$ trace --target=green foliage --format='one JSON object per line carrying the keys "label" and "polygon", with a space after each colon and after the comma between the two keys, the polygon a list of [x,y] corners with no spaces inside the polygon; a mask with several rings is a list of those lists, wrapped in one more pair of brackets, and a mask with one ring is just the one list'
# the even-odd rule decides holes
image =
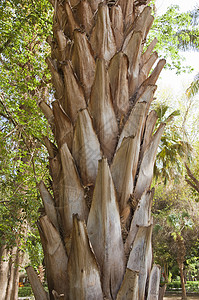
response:
{"label": "green foliage", "polygon": [[199,293],[199,281],[187,281],[186,285],[185,283],[186,291],[189,292]]}
{"label": "green foliage", "polygon": [[[176,259],[178,254],[178,252],[174,238],[175,237],[180,234],[184,241],[186,249],[186,262],[185,264],[186,270],[189,270],[189,264],[191,264],[193,259],[199,257],[199,245],[198,232],[199,224],[198,203],[196,203],[192,193],[191,193],[190,189],[185,188],[185,184],[182,177],[181,180],[178,184],[170,182],[167,186],[165,186],[159,182],[156,186],[156,190],[154,198],[153,209],[154,224],[153,235],[154,262],[163,266],[167,265],[170,272],[174,275],[178,275],[178,271]],[[198,264],[197,258],[193,263]]]}
{"label": "green foliage", "polygon": [[31,296],[33,295],[32,288],[29,286],[22,286],[24,287],[19,287],[18,296],[18,297],[22,297]]}
{"label": "green foliage", "polygon": [[30,260],[30,264],[36,269],[42,264],[44,258],[42,246],[40,241],[40,237],[38,231],[36,230],[30,230],[32,231],[28,231],[24,245],[24,251],[28,252]]}
{"label": "green foliage", "polygon": [[8,1],[1,1],[0,6],[0,100],[0,183],[1,187],[0,192],[0,241],[11,247],[17,242],[20,244],[22,249],[26,249],[26,242],[29,244],[31,240],[29,236],[26,241],[27,221],[29,228],[33,229],[38,216],[37,212],[41,202],[36,186],[37,182],[45,178],[48,172],[47,165],[47,153],[42,140],[43,135],[49,134],[49,127],[37,105],[44,90],[48,89],[48,96],[50,97],[51,88],[49,84],[50,75],[45,62],[45,58],[48,54],[50,49],[45,40],[48,35],[51,34],[52,20],[52,8],[48,0],[37,1],[31,0],[26,1],[10,0]]}
{"label": "green foliage", "polygon": [[[197,180],[199,180],[199,175],[198,177],[199,171],[199,147],[198,140],[194,145],[193,159],[192,160],[189,165],[189,167],[192,173]],[[193,188],[188,184],[187,183],[186,188],[190,191],[194,198],[196,202],[199,202],[199,193]],[[185,178],[190,179],[186,174],[185,173]]]}
{"label": "green foliage", "polygon": [[[192,23],[193,16],[190,12],[186,13],[179,13],[179,6],[170,6],[167,10],[163,15],[159,16],[156,15],[152,28],[150,32],[150,37],[149,42],[156,36],[159,42],[156,47],[156,49],[161,56],[167,59],[167,63],[166,67],[170,69],[175,69],[178,73],[182,72],[186,72],[191,69],[183,65],[184,60],[183,56],[179,54],[179,48],[183,41],[190,42],[192,37],[195,34],[198,38],[198,27],[193,24]],[[198,44],[197,37],[196,39]]]}
{"label": "green foliage", "polygon": [[195,8],[194,10],[189,12],[190,18],[190,22],[189,26],[184,27],[179,29],[177,33],[178,38],[179,42],[179,48],[184,51],[193,50],[199,51],[199,29],[198,25],[199,17],[199,8]]}
{"label": "green foliage", "polygon": [[[186,290],[187,292],[191,292],[198,293],[199,291],[199,281],[187,281],[186,285],[185,283]],[[173,280],[172,282],[168,283],[167,288],[167,290],[172,291],[172,290],[175,291],[181,289],[181,282],[179,281]]]}
{"label": "green foliage", "polygon": [[195,77],[193,81],[189,87],[186,91],[186,94],[189,99],[195,96],[199,91],[199,72]]}
{"label": "green foliage", "polygon": [[181,282],[179,281],[174,280],[167,285],[167,290],[174,290],[182,288],[181,287]]}
{"label": "green foliage", "polygon": [[156,102],[153,106],[153,108],[157,112],[158,118],[155,129],[156,130],[160,123],[166,123],[166,127],[163,134],[159,145],[154,168],[154,174],[156,180],[160,179],[164,181],[164,185],[169,181],[167,180],[173,179],[177,180],[183,172],[184,168],[183,158],[190,158],[191,148],[190,144],[183,139],[182,133],[182,129],[174,123],[174,118],[180,116],[180,111],[176,110],[172,111],[170,107],[164,103],[160,103]]}
{"label": "green foliage", "polygon": [[174,213],[168,215],[167,218],[168,225],[173,227],[174,231],[173,235],[175,240],[176,233],[181,234],[181,231],[184,229],[188,229],[186,228],[192,229],[193,227],[193,223],[191,219],[190,220],[190,215],[185,211],[176,214]]}

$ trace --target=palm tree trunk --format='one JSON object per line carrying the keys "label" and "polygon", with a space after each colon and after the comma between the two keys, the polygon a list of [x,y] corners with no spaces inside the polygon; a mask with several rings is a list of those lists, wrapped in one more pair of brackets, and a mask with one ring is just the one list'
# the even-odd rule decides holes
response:
{"label": "palm tree trunk", "polygon": [[147,5],[148,1],[121,0],[117,1],[83,0],[57,1],[51,0],[55,9],[53,30],[54,34],[51,44],[52,53],[47,62],[52,74],[52,80],[55,90],[55,101],[50,105],[42,101],[38,103],[49,122],[55,137],[56,146],[46,136],[45,140],[49,156],[53,196],[42,181],[39,186],[46,214],[40,217],[38,224],[45,257],[50,300],[61,298],[66,300],[107,299],[158,299],[159,287],[159,268],[155,266],[152,272],[152,247],[151,243],[152,225],[151,208],[154,191],[150,190],[153,174],[153,169],[157,148],[164,129],[163,123],[154,135],[153,132],[156,118],[153,112],[149,114],[149,110],[156,88],[156,82],[161,71],[165,64],[165,60],[160,60],[149,76],[150,71],[158,56],[153,50],[157,40],[152,41],[145,53],[143,47],[148,33],[153,21],[151,10]]}

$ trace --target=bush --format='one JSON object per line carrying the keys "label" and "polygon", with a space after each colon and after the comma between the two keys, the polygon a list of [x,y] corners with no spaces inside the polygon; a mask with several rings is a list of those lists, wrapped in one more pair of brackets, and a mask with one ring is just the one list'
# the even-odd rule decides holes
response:
{"label": "bush", "polygon": [[199,281],[187,281],[187,284],[184,286],[186,286],[186,290],[189,292],[197,292],[198,294],[199,290]]}
{"label": "bush", "polygon": [[30,286],[22,286],[24,287],[19,287],[18,296],[21,297],[32,296],[33,294],[32,290]]}
{"label": "bush", "polygon": [[169,290],[176,289],[180,289],[181,287],[181,282],[179,281],[173,281],[167,285],[167,289]]}
{"label": "bush", "polygon": [[[199,293],[199,281],[187,281],[187,283],[185,285],[187,292],[195,292]],[[173,281],[167,285],[167,290],[172,290],[181,289],[181,282],[179,281]]]}

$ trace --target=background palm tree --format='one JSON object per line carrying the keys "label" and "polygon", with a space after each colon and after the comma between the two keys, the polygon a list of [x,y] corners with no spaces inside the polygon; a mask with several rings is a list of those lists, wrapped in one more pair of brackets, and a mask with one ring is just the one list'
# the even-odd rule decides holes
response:
{"label": "background palm tree", "polygon": [[190,20],[190,24],[188,28],[182,28],[181,30],[177,31],[176,35],[177,35],[179,43],[178,48],[179,46],[180,50],[185,51],[193,50],[198,51],[199,47],[199,42],[198,38],[199,34],[198,29],[199,11],[199,7],[195,7],[195,9],[189,12]]}
{"label": "background palm tree", "polygon": [[197,73],[197,74],[194,78],[193,82],[190,85],[186,91],[186,94],[189,99],[193,97],[197,94],[198,94],[199,90],[199,73]]}
{"label": "background palm tree", "polygon": [[154,174],[155,178],[162,180],[166,184],[170,178],[171,179],[178,180],[179,176],[182,174],[184,166],[183,159],[189,159],[191,151],[191,145],[185,140],[184,140],[182,132],[182,128],[178,126],[174,123],[174,119],[180,115],[180,110],[174,110],[172,111],[170,107],[164,103],[155,103],[153,106],[157,114],[158,118],[156,124],[156,129],[160,123],[165,123],[166,125],[164,132],[161,138],[160,143],[158,147],[157,155],[154,168]]}

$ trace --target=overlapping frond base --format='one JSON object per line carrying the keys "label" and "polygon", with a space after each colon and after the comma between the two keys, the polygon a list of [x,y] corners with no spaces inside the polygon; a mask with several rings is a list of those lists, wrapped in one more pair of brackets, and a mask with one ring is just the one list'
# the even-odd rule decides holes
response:
{"label": "overlapping frond base", "polygon": [[[55,101],[50,106],[43,102],[38,103],[50,124],[56,140],[56,145],[45,139],[49,154],[49,159],[52,182],[53,198],[42,181],[39,187],[46,213],[39,219],[39,229],[44,250],[50,299],[84,300],[111,299],[158,300],[160,270],[158,266],[152,267],[152,248],[151,243],[152,225],[151,208],[154,191],[150,191],[156,152],[164,127],[163,123],[154,135],[153,132],[157,117],[154,111],[149,112],[156,87],[156,82],[166,60],[160,60],[151,73],[151,69],[159,56],[153,50],[157,42],[155,38],[144,53],[143,48],[153,20],[147,0],[125,0],[111,1],[89,0],[51,0],[55,10],[53,31],[55,35],[51,39],[52,54],[47,60],[55,90]],[[38,294],[36,299],[45,299]]]}

